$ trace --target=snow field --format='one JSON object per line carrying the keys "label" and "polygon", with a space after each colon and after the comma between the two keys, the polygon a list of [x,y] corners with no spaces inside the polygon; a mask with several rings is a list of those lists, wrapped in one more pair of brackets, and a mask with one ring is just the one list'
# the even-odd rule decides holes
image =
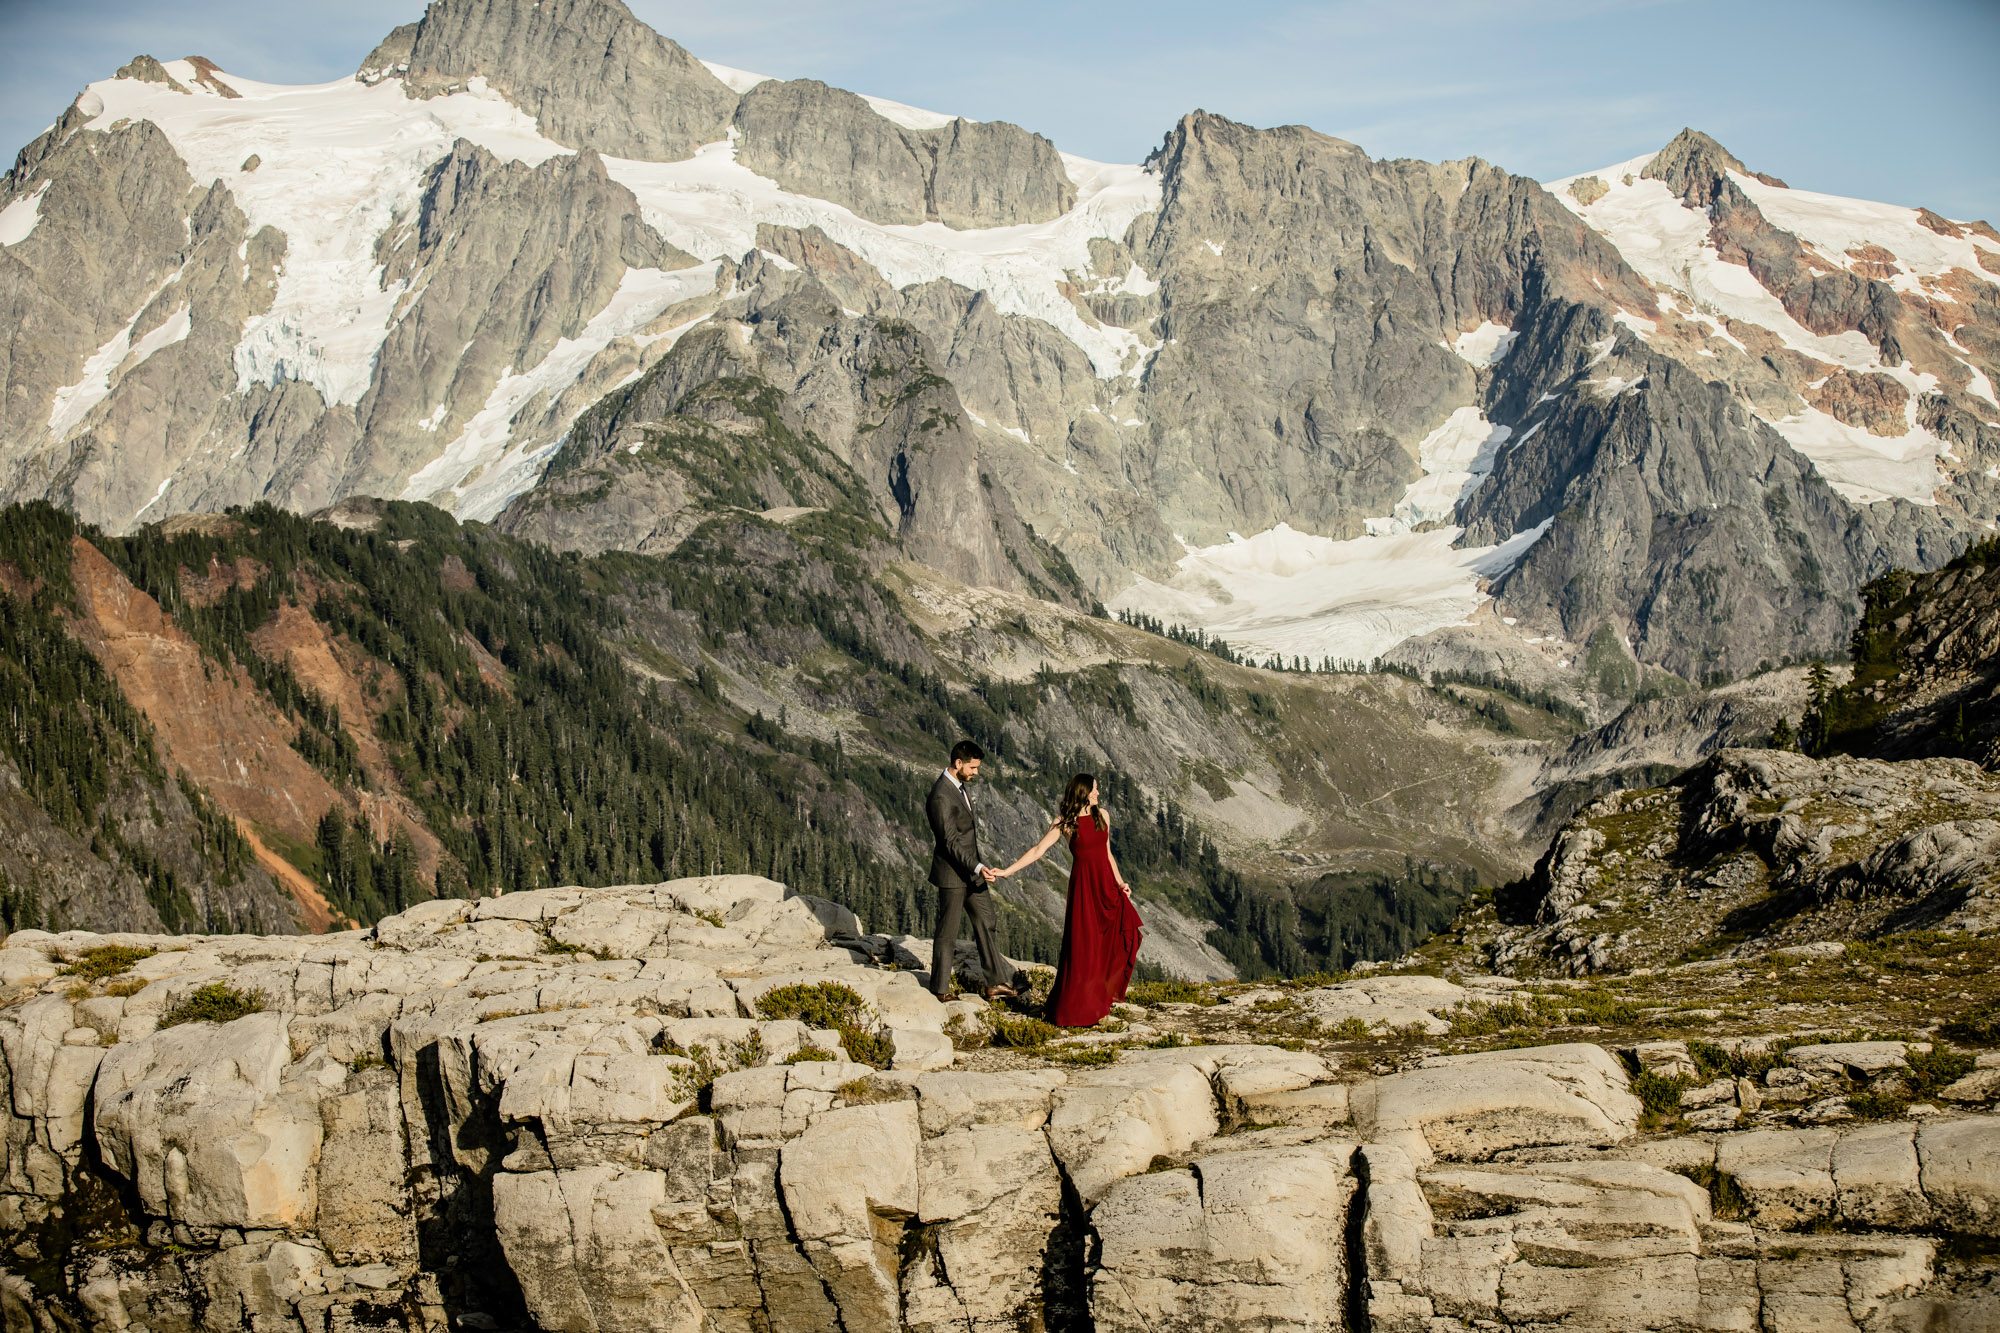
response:
{"label": "snow field", "polygon": [[0,210],[0,246],[12,246],[26,239],[33,231],[39,220],[39,210],[42,197],[50,186],[45,182],[31,194],[18,197]]}
{"label": "snow field", "polygon": [[1456,339],[1444,345],[1477,369],[1496,365],[1507,356],[1519,335],[1507,327],[1491,321],[1485,321],[1476,329],[1460,334]]}
{"label": "snow field", "polygon": [[52,440],[62,442],[88,417],[89,413],[111,393],[112,380],[140,364],[161,349],[184,340],[192,328],[190,307],[185,303],[163,323],[147,333],[134,346],[131,335],[140,318],[165,289],[181,276],[178,270],[166,282],[145,297],[125,325],[84,362],[82,377],[76,384],[60,388],[56,392],[48,424]]}
{"label": "snow field", "polygon": [[1507,572],[1547,530],[1547,522],[1494,547],[1453,549],[1461,528],[1443,527],[1419,533],[1401,530],[1340,541],[1299,532],[1284,523],[1248,539],[1233,533],[1225,544],[1188,549],[1175,576],[1164,584],[1142,578],[1113,601],[1113,610],[1138,610],[1167,622],[1203,627],[1257,660],[1270,655],[1369,661],[1406,639],[1465,622],[1487,597],[1480,584]]}
{"label": "snow field", "polygon": [[[178,60],[165,66],[190,92],[130,79],[94,82],[82,96],[92,129],[145,118],[165,132],[199,186],[224,181],[254,230],[272,225],[288,242],[272,308],[246,325],[235,352],[239,391],[292,378],[313,384],[329,404],[355,404],[366,392],[399,303],[425,283],[425,274],[385,285],[375,240],[420,207],[422,174],[462,137],[507,160],[533,165],[568,150],[542,137],[531,119],[474,78],[464,93],[410,100],[396,81],[285,86],[222,75],[243,96],[227,100],[197,82],[194,67]],[[1089,267],[1089,239],[1117,236],[1159,201],[1158,180],[1140,168],[1064,156],[1081,196],[1075,209],[1051,222],[979,231],[874,224],[828,202],[790,193],[736,163],[733,143],[725,140],[678,164],[604,159],[607,172],[636,195],[644,218],[674,244],[706,263],[690,272],[712,286],[716,261],[752,251],[759,222],[820,229],[876,266],[898,288],[943,278],[983,291],[1003,311],[1050,322],[1085,350],[1101,378],[1137,372],[1156,346],[1134,331],[1088,322],[1057,285]],[[577,339],[565,339],[543,364],[512,373],[459,435],[411,479],[408,493],[429,495],[467,517],[488,517],[533,481],[546,450],[511,451],[510,419],[538,390],[556,396],[613,338],[633,335],[687,293],[688,278],[634,274]],[[102,398],[127,346],[107,344],[59,399],[51,430],[71,429]],[[33,230],[39,194],[0,210],[0,239],[12,244]],[[871,97],[878,112],[913,129],[948,124],[949,117]],[[1155,286],[1135,264],[1113,289],[1143,294]],[[713,65],[717,77],[741,92],[763,77]],[[424,426],[436,430],[444,415],[435,409]]]}
{"label": "snow field", "polygon": [[[1912,395],[1912,426],[1906,435],[1887,440],[1843,424],[1815,408],[1769,422],[1839,493],[1859,504],[1899,498],[1930,505],[1944,480],[1937,466],[1944,443],[1913,425],[1914,398],[1937,386],[1935,377],[1883,364],[1874,345],[1858,331],[1816,336],[1793,319],[1745,266],[1724,262],[1709,238],[1710,213],[1687,207],[1661,182],[1638,177],[1651,155],[1589,173],[1605,183],[1608,192],[1586,208],[1567,192],[1573,177],[1546,183],[1557,199],[1607,238],[1634,269],[1667,295],[1662,301],[1742,350],[1742,343],[1727,333],[1722,320],[1738,320],[1768,329],[1789,349],[1856,372],[1886,374],[1904,385]],[[1731,177],[1774,225],[1792,232],[1833,265],[1852,268],[1851,247],[1882,246],[1905,271],[1896,281],[1901,289],[1912,290],[1919,276],[1936,276],[1960,267],[1993,281],[1979,266],[1974,240],[1941,236],[1920,224],[1917,210],[1771,186],[1732,171]],[[1615,318],[1646,339],[1656,330],[1652,323],[1620,312]],[[1976,377],[1973,392],[1992,389],[1982,376]]]}
{"label": "snow field", "polygon": [[1393,519],[1407,527],[1452,520],[1459,502],[1471,493],[1492,471],[1498,454],[1512,434],[1511,428],[1490,423],[1476,407],[1462,407],[1453,412],[1446,422],[1419,444],[1418,460],[1426,475],[1411,484],[1393,512]]}

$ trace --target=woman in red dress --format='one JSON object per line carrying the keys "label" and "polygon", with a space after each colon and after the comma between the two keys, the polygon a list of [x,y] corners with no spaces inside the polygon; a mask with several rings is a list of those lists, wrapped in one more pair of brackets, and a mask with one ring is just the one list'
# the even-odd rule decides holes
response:
{"label": "woman in red dress", "polygon": [[1070,836],[1073,861],[1059,965],[1048,1007],[1048,1020],[1062,1027],[1090,1027],[1101,1021],[1124,996],[1138,956],[1142,923],[1131,900],[1130,889],[1110,852],[1108,823],[1101,812],[1095,776],[1079,773],[1069,781],[1058,817],[1040,841],[999,875],[1006,878],[1038,860],[1064,835]]}

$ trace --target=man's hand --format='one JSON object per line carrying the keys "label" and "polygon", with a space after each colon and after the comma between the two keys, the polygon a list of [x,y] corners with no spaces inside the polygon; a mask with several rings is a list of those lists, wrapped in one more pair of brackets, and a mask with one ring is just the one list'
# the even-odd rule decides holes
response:
{"label": "man's hand", "polygon": [[989,867],[981,867],[979,872],[982,876],[985,882],[990,884],[1001,877],[998,872]]}

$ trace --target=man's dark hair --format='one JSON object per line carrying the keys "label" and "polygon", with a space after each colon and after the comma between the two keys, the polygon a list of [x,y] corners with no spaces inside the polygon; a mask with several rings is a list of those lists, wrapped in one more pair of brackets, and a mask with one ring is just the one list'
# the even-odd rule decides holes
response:
{"label": "man's dark hair", "polygon": [[972,760],[984,760],[985,756],[982,748],[975,742],[968,738],[957,743],[950,752],[950,760],[955,763]]}

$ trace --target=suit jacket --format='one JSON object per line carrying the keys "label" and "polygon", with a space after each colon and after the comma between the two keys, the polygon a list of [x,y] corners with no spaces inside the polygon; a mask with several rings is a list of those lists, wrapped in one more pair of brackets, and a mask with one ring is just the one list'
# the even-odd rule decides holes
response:
{"label": "suit jacket", "polygon": [[934,851],[928,882],[939,888],[985,888],[984,879],[975,873],[981,863],[976,818],[963,791],[953,783],[947,774],[941,773],[931,789],[927,802],[927,818],[934,837]]}

